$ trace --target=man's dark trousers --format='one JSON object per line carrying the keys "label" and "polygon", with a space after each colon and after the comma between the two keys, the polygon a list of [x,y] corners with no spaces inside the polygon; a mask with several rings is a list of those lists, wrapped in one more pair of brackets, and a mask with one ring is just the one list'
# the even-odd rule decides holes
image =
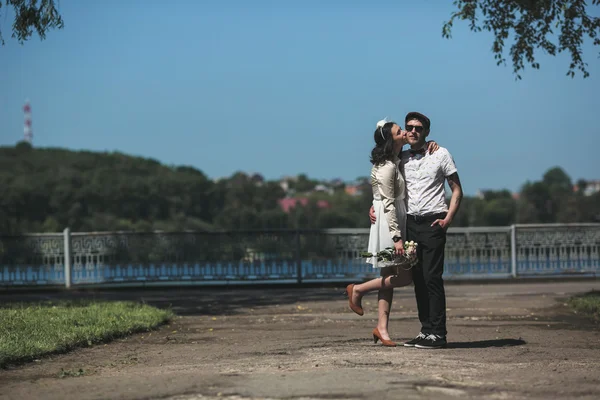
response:
{"label": "man's dark trousers", "polygon": [[413,279],[419,318],[422,325],[421,332],[426,335],[433,334],[445,337],[447,333],[446,328],[446,302],[444,286],[442,275],[444,266],[444,255],[446,239],[446,230],[438,225],[431,226],[434,220],[445,218],[446,212],[429,216],[407,216],[407,235],[406,240],[417,242],[417,254],[419,262],[413,269]]}

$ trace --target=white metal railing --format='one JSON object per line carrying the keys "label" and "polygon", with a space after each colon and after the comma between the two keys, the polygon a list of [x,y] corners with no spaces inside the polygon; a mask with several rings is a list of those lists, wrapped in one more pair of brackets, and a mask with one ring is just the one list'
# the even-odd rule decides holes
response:
{"label": "white metal railing", "polygon": [[[29,234],[17,236],[0,236],[0,286],[5,287],[50,285],[67,287],[92,284],[165,285],[284,282],[353,281],[377,276],[359,255],[367,246],[370,229],[287,230],[232,232],[71,232],[66,228],[61,234]],[[450,228],[447,237],[444,276],[448,279],[481,279],[518,278],[532,276],[597,276],[600,272],[600,224],[538,224],[495,227]]]}

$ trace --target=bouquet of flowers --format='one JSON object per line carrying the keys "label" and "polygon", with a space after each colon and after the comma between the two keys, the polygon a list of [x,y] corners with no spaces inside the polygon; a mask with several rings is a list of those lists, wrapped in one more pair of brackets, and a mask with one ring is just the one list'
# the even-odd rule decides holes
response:
{"label": "bouquet of flowers", "polygon": [[369,252],[362,252],[360,257],[367,258],[376,257],[378,262],[384,264],[384,266],[398,267],[402,267],[408,270],[418,263],[417,254],[417,244],[413,241],[404,242],[404,254],[400,255],[395,255],[395,248],[391,247],[388,247],[380,251],[376,255]]}

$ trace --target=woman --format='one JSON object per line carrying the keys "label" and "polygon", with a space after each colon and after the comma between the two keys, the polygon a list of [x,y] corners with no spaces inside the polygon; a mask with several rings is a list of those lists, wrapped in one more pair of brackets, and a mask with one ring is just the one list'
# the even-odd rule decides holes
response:
{"label": "woman", "polygon": [[[404,254],[404,246],[403,239],[406,227],[405,184],[402,175],[399,171],[399,155],[403,146],[407,144],[406,133],[395,123],[384,119],[378,122],[374,135],[376,146],[372,149],[370,161],[373,165],[371,172],[371,182],[373,194],[373,204],[377,218],[376,223],[371,225],[368,249],[370,253],[375,254],[384,249],[390,247],[394,248],[397,255]],[[396,346],[395,342],[391,341],[388,331],[389,314],[393,295],[393,288],[409,285],[412,281],[412,271],[401,268],[391,267],[377,261],[375,256],[366,261],[380,270],[380,278],[376,278],[361,284],[351,284],[345,289],[349,299],[350,308],[359,315],[363,315],[363,310],[360,304],[362,296],[371,291],[378,290],[378,324],[372,333],[375,344],[379,339],[384,346]],[[428,148],[431,154],[440,147],[434,142],[428,142]]]}

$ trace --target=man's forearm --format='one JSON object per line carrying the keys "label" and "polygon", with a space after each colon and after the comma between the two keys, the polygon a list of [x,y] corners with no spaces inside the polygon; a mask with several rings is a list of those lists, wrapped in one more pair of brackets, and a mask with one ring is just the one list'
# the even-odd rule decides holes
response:
{"label": "man's forearm", "polygon": [[450,222],[453,221],[454,218],[459,209],[462,199],[463,195],[462,186],[459,178],[457,172],[448,177],[448,182],[451,188],[452,192],[449,208],[446,219]]}
{"label": "man's forearm", "polygon": [[460,190],[453,190],[448,212],[447,217],[451,222],[458,211],[458,210],[460,206],[463,195],[462,194],[462,190],[458,189]]}

